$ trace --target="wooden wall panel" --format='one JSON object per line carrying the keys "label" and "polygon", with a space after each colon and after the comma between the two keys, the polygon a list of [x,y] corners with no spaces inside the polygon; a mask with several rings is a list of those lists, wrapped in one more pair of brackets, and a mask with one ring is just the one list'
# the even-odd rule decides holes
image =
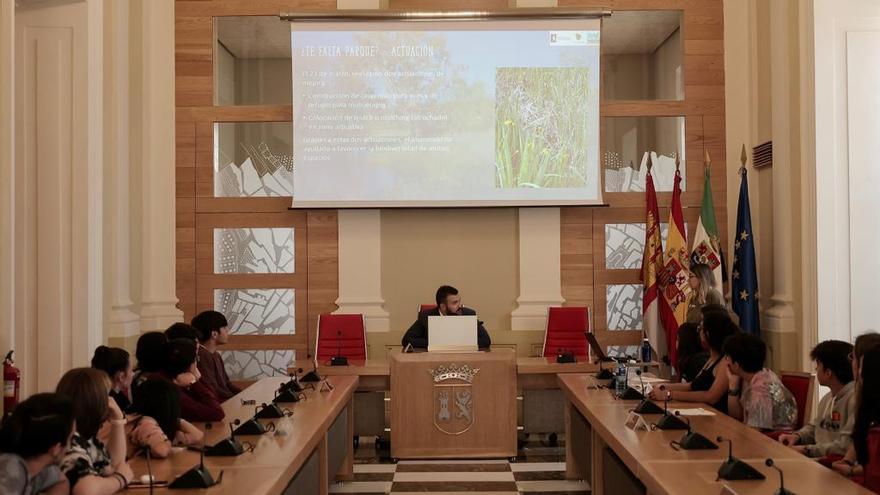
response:
{"label": "wooden wall panel", "polygon": [[[192,317],[199,297],[205,304],[212,284],[221,283],[207,270],[212,246],[203,237],[217,222],[217,215],[251,214],[237,218],[257,222],[260,214],[285,214],[290,203],[289,198],[213,198],[213,123],[218,122],[255,122],[290,121],[293,112],[289,105],[225,107],[213,107],[213,16],[270,15],[299,10],[334,10],[335,0],[178,0],[176,4],[177,206],[177,283],[179,302],[187,318]],[[623,10],[682,10],[684,101],[602,101],[601,116],[686,116],[687,190],[681,195],[690,240],[694,234],[702,195],[703,173],[702,154],[706,149],[712,157],[712,187],[723,244],[726,240],[726,205],[723,10],[723,0],[559,0],[560,8]],[[608,345],[637,344],[642,332],[606,329],[606,284],[638,283],[638,270],[606,270],[605,265],[605,225],[609,223],[640,223],[644,221],[644,193],[605,193],[607,208],[564,207],[561,214],[561,267],[562,293],[567,305],[587,305],[593,309],[594,323],[600,339]],[[299,271],[296,282],[306,294],[305,324],[310,333],[307,341],[312,344],[318,314],[334,310],[338,291],[338,247],[337,216],[335,210],[298,211],[297,229],[305,232],[305,270]],[[507,8],[508,0],[390,0],[390,9],[429,10],[490,10]],[[671,193],[658,193],[662,221],[667,219]],[[245,337],[234,342],[240,348],[266,348],[264,342]],[[301,349],[304,343],[296,338],[279,340]]]}

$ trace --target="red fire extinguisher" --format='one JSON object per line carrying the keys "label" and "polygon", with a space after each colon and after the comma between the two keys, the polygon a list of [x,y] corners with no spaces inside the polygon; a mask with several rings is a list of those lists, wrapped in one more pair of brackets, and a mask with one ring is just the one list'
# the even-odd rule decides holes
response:
{"label": "red fire extinguisher", "polygon": [[13,355],[14,351],[10,350],[5,357],[3,364],[3,378],[4,382],[3,391],[3,407],[4,415],[9,415],[12,411],[19,401],[21,376],[21,372],[14,364]]}

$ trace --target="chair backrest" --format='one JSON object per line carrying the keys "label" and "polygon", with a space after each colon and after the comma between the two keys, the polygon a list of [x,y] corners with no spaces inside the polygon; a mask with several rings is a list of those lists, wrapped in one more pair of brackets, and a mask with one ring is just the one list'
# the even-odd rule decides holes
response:
{"label": "chair backrest", "polygon": [[319,314],[315,355],[319,364],[335,356],[340,355],[352,359],[367,359],[364,318],[362,314],[327,314]]}
{"label": "chair backrest", "polygon": [[556,356],[559,351],[571,352],[576,356],[589,357],[589,350],[585,332],[589,331],[589,309],[585,307],[548,307],[547,327],[541,356],[548,357]]}
{"label": "chair backrest", "polygon": [[438,306],[435,304],[420,304],[419,312],[421,313],[422,311],[431,310],[435,309]]}
{"label": "chair backrest", "polygon": [[875,493],[880,493],[880,428],[874,427],[869,430],[867,443],[868,445],[868,461],[864,469],[864,486]]}
{"label": "chair backrest", "polygon": [[814,396],[816,376],[810,373],[795,371],[781,371],[780,376],[781,382],[793,395],[797,404],[798,410],[798,417],[796,429],[801,428],[808,419],[807,415],[812,411],[812,407]]}

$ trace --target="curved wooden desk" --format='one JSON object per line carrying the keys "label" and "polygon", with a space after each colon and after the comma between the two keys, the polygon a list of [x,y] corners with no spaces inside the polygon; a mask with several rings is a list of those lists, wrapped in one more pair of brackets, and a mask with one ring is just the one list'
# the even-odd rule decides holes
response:
{"label": "curved wooden desk", "polygon": [[[280,404],[294,413],[289,417],[271,420],[260,420],[264,425],[274,421],[276,431],[259,436],[237,436],[238,441],[254,443],[254,450],[235,457],[205,457],[205,465],[216,479],[223,470],[223,482],[206,490],[183,490],[155,489],[156,493],[191,493],[267,495],[287,493],[301,481],[304,488],[295,492],[325,494],[332,479],[341,480],[353,478],[353,456],[352,433],[353,417],[352,396],[358,385],[357,376],[337,376],[327,379],[335,387],[330,391],[306,390],[306,400],[293,404]],[[205,443],[211,445],[229,436],[231,422],[238,418],[243,421],[252,417],[255,411],[255,405],[244,405],[242,401],[255,400],[257,405],[271,401],[278,386],[285,381],[285,377],[274,377],[261,380],[222,404],[227,417],[206,430],[206,424],[196,424],[206,432]],[[182,449],[165,459],[152,459],[152,472],[157,480],[170,481],[199,463],[199,452]],[[131,462],[136,478],[147,473],[146,459],[137,456]],[[146,494],[145,489],[130,489],[127,493]]]}

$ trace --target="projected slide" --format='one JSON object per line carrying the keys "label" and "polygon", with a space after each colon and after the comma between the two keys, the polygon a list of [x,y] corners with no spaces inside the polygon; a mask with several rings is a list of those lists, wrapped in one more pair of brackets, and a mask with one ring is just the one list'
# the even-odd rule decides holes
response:
{"label": "projected slide", "polygon": [[294,177],[294,207],[546,205],[600,203],[599,170],[599,21],[575,21],[514,21],[453,23],[378,23],[365,28],[364,23],[292,26]]}

